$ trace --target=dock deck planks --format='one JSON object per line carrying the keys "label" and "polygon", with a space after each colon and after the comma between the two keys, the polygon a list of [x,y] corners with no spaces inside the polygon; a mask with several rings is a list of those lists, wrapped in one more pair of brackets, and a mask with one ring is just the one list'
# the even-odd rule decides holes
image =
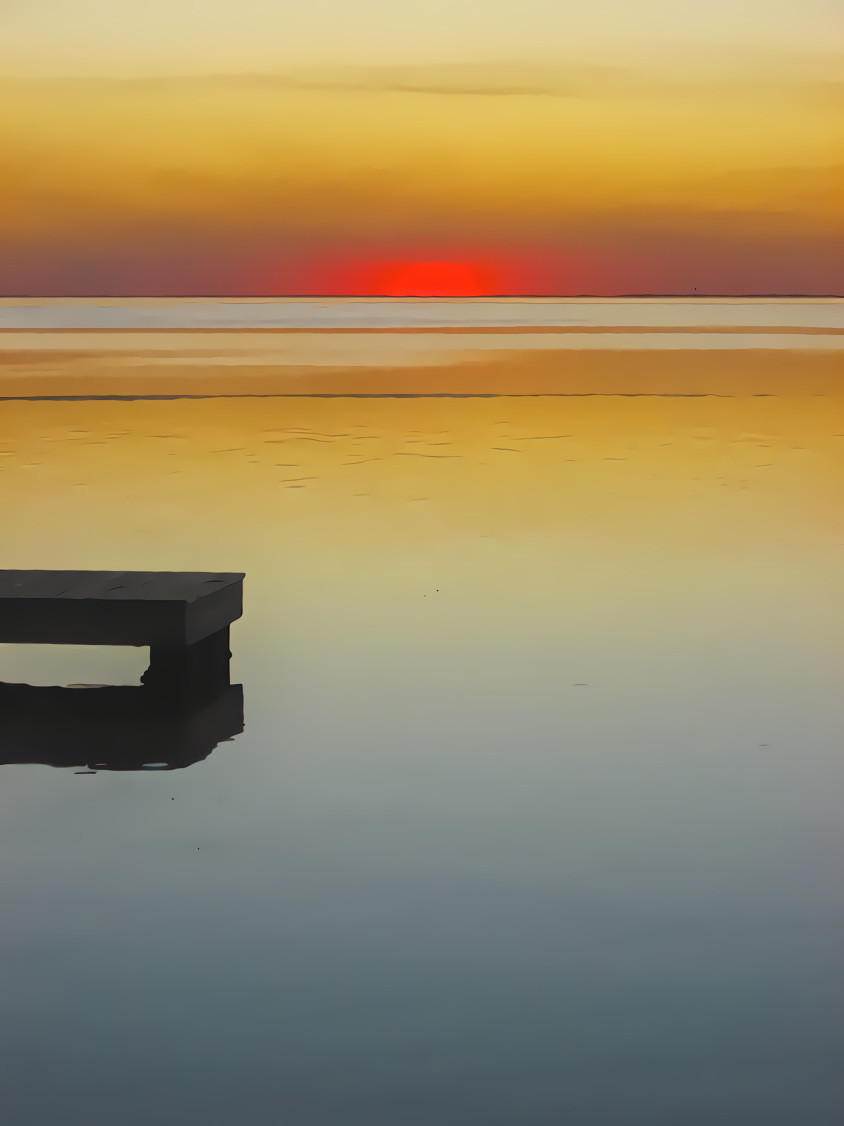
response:
{"label": "dock deck planks", "polygon": [[244,573],[9,570],[0,570],[0,643],[150,646],[150,666],[142,681],[155,692],[176,693],[217,690],[229,684],[229,626],[241,616]]}

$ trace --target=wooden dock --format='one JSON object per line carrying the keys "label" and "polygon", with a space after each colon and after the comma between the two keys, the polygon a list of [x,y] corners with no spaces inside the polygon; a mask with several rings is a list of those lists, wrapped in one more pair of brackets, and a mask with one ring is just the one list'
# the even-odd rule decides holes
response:
{"label": "wooden dock", "polygon": [[242,615],[243,573],[9,570],[0,570],[0,643],[150,646],[150,664],[142,683],[152,693],[174,697],[215,694],[229,685],[229,626]]}

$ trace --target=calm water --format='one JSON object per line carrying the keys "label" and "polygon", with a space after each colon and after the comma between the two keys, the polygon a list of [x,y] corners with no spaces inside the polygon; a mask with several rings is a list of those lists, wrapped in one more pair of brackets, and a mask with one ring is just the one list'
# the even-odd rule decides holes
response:
{"label": "calm water", "polygon": [[840,298],[599,298],[457,299],[299,298],[227,299],[189,298],[5,298],[0,298],[0,329],[43,331],[61,329],[231,329],[291,328],[330,329],[387,329],[395,327],[497,329],[510,327],[561,328],[580,326],[608,329],[632,325],[644,329],[671,328],[751,327],[777,330],[781,327],[844,330],[844,301]]}
{"label": "calm water", "polygon": [[[317,399],[0,403],[3,567],[245,570],[246,615],[233,629],[233,677],[245,687],[246,731],[185,771],[83,774],[41,765],[0,766],[2,1067],[6,1126],[288,1123],[292,1126],[749,1126],[832,1126],[842,1115],[842,760],[844,394],[819,393],[808,378],[770,397],[676,398]],[[0,679],[134,682],[146,663],[142,651],[0,649]]]}

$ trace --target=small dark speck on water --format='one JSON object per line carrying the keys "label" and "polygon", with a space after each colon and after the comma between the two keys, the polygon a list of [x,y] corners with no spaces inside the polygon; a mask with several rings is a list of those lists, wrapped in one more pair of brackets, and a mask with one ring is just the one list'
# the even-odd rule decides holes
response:
{"label": "small dark speck on water", "polygon": [[94,775],[98,772],[91,770],[86,771],[75,771],[74,774],[79,775]]}
{"label": "small dark speck on water", "polygon": [[588,686],[588,682],[577,682],[572,685],[572,686],[579,687],[584,686]]}

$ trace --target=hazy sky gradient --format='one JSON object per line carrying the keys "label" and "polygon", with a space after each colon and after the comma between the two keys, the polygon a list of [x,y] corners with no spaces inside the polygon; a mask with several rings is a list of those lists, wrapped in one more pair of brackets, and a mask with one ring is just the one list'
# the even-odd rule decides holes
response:
{"label": "hazy sky gradient", "polygon": [[429,0],[423,5],[371,0],[314,0],[306,6],[258,0],[150,0],[143,7],[105,0],[0,0],[0,146],[5,160],[0,192],[0,293],[252,293],[393,292],[409,285],[488,293],[841,292],[844,255],[844,8],[835,0],[643,0],[604,0],[584,6],[562,0]]}
{"label": "hazy sky gradient", "polygon": [[549,58],[586,52],[593,58],[626,57],[637,51],[677,45],[828,51],[841,47],[844,7],[836,0],[595,0],[414,0],[308,0],[307,4],[280,0],[147,0],[141,5],[122,0],[0,0],[4,23],[0,59],[6,71],[42,74],[194,73],[264,69],[301,64],[333,62],[378,63],[461,61],[507,57]]}

